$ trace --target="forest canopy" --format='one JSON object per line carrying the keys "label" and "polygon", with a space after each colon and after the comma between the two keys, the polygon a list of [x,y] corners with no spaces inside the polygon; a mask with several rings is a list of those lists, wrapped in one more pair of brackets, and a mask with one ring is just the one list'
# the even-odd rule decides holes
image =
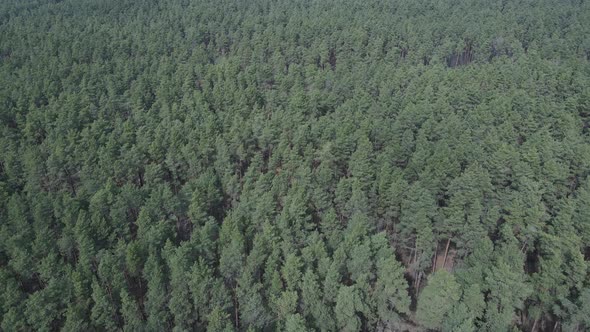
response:
{"label": "forest canopy", "polygon": [[361,0],[4,0],[0,2],[0,331],[446,331],[587,331],[590,326],[590,1],[584,0]]}

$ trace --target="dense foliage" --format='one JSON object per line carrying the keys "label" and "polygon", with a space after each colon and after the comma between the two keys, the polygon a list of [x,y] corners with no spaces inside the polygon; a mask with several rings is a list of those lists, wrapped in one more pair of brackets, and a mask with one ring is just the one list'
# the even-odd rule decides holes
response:
{"label": "dense foliage", "polygon": [[383,330],[502,331],[514,330],[582,331],[590,328],[590,1],[584,0],[436,0],[159,0],[138,1],[120,0],[2,0],[0,12],[0,330],[133,331]]}

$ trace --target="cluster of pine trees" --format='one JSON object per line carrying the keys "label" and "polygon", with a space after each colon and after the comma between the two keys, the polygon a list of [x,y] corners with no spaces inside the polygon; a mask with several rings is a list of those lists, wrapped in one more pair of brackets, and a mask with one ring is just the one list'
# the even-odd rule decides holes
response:
{"label": "cluster of pine trees", "polygon": [[511,0],[196,0],[4,0],[0,2],[0,331],[421,331],[583,331],[590,328],[590,0]]}

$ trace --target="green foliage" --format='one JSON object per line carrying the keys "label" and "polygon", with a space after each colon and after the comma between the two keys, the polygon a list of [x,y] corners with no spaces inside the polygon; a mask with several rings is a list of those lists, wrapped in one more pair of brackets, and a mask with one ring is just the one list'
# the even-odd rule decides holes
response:
{"label": "green foliage", "polygon": [[418,301],[418,306],[416,312],[416,319],[425,327],[431,329],[439,329],[442,325],[448,312],[452,309],[454,304],[459,301],[461,294],[460,286],[453,275],[444,270],[440,270],[429,277],[428,284],[420,295]]}
{"label": "green foliage", "polygon": [[[427,328],[445,331],[588,330],[590,226],[590,30],[588,1],[391,1],[323,0],[182,1],[72,0],[57,1],[7,0],[0,2],[0,330],[255,331],[409,330]],[[410,299],[418,299],[415,313]]]}
{"label": "green foliage", "polygon": [[350,286],[342,286],[339,290],[336,299],[336,305],[334,309],[338,327],[338,330],[345,331],[358,331],[361,325],[361,321],[357,314],[360,299],[354,287]]}

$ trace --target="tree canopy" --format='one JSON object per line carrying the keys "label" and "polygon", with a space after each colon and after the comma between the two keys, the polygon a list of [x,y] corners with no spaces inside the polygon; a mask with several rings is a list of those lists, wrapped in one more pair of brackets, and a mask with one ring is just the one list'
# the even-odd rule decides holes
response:
{"label": "tree canopy", "polygon": [[276,331],[394,331],[413,330],[468,331],[586,331],[590,325],[590,1],[374,0],[202,0],[5,0],[0,2],[0,330],[5,331]]}

